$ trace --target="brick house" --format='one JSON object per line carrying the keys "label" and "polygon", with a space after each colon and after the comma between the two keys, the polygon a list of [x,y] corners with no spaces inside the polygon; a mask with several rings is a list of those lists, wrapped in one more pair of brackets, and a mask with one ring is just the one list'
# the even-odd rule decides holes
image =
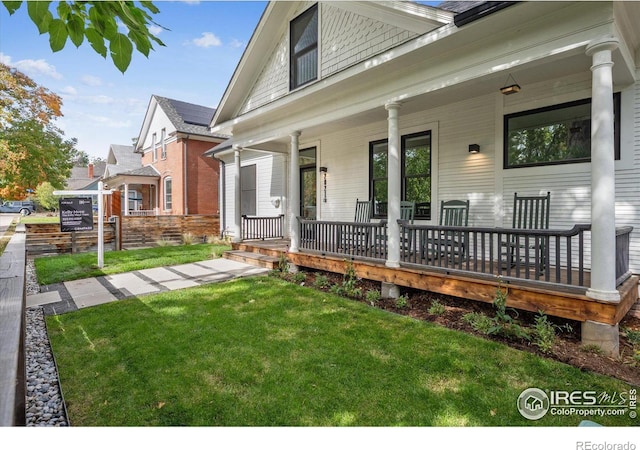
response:
{"label": "brick house", "polygon": [[129,156],[138,160],[136,167],[128,167],[126,171],[103,178],[109,187],[119,189],[128,202],[123,202],[123,215],[164,215],[219,214],[218,188],[219,170],[218,162],[202,154],[227,138],[210,132],[207,128],[216,109],[153,95],[148,106],[140,132]]}

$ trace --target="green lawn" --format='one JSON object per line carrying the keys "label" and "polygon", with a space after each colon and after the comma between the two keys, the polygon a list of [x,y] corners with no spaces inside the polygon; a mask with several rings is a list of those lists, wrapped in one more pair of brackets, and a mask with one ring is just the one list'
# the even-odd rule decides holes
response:
{"label": "green lawn", "polygon": [[[626,392],[630,387],[619,380],[593,374],[493,342],[424,322],[401,316],[272,277],[259,277],[128,299],[46,319],[72,426],[529,426],[577,426],[584,417],[547,415],[536,422],[522,418],[515,405],[523,389],[535,387],[545,390]],[[627,417],[590,418],[609,427],[639,424]]]}
{"label": "green lawn", "polygon": [[157,267],[189,263],[218,257],[226,250],[230,249],[230,246],[221,244],[194,244],[192,245],[166,246],[134,250],[110,251],[104,253],[104,262],[102,270],[98,268],[96,252],[92,252],[48,257],[41,257],[34,260],[38,282],[43,285],[85,278]]}

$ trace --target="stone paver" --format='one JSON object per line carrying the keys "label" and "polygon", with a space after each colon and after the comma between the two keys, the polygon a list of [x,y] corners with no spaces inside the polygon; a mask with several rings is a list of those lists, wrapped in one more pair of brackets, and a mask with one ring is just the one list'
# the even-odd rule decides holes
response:
{"label": "stone paver", "polygon": [[174,290],[198,286],[202,284],[224,281],[234,278],[268,273],[269,269],[257,267],[241,262],[218,258],[218,259],[167,267],[161,267],[114,275],[64,282],[57,289],[54,285],[47,287],[55,290],[27,296],[27,306],[50,305],[57,310],[60,305],[55,304],[66,302],[66,311],[98,305],[133,296],[149,294],[166,290]]}
{"label": "stone paver", "polygon": [[26,296],[26,308],[42,305],[59,302],[62,300],[60,295],[58,291],[50,291],[52,292],[47,292],[30,295]]}
{"label": "stone paver", "polygon": [[126,291],[127,296],[135,296],[161,291],[157,287],[145,282],[133,273],[122,273],[124,274],[109,275],[104,278],[115,287],[123,291]]}
{"label": "stone paver", "polygon": [[72,297],[77,307],[81,308],[93,306],[115,301],[116,297],[112,294],[99,282],[94,278],[87,278],[89,279],[76,280],[63,283]]}

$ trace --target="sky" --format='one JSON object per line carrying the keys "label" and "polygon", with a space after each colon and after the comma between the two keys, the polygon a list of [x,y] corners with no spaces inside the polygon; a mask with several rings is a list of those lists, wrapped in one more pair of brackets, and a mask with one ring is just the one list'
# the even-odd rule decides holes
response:
{"label": "sky", "polygon": [[[216,108],[266,6],[266,2],[242,1],[157,1],[153,2],[161,12],[153,16],[154,21],[166,28],[154,27],[150,29],[167,47],[155,45],[148,58],[134,50],[131,64],[124,74],[116,68],[110,58],[104,59],[92,49],[86,40],[78,49],[68,40],[63,50],[53,53],[49,46],[48,35],[39,35],[37,28],[29,19],[25,4],[11,17],[4,6],[0,5],[0,61],[21,71],[62,98],[62,117],[56,122],[68,138],[78,138],[77,148],[92,157],[107,158],[110,144],[132,145],[132,139],[138,136],[151,95],[156,95]],[[49,9],[53,11],[57,1]]]}

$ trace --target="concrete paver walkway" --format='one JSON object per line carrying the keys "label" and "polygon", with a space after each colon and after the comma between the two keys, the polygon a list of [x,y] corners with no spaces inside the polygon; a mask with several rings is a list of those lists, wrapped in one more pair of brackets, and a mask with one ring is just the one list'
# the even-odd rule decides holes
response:
{"label": "concrete paver walkway", "polygon": [[42,306],[46,314],[58,314],[114,301],[130,297],[196,286],[241,277],[268,273],[269,269],[260,268],[240,262],[219,258],[217,259],[166,267],[161,267],[60,283],[41,287],[41,293],[26,296],[27,307]]}

